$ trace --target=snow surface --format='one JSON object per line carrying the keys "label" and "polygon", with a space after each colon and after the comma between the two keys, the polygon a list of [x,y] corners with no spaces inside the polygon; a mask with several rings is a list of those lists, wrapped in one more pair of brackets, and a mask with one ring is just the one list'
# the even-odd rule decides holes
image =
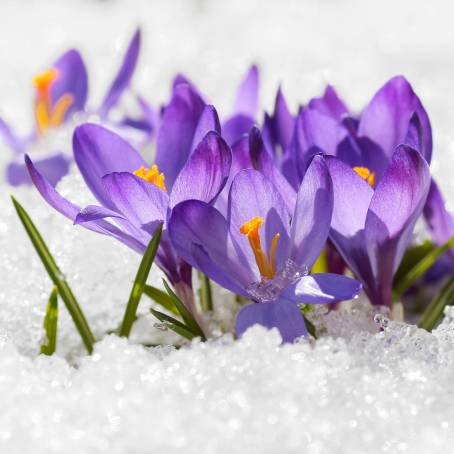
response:
{"label": "snow surface", "polygon": [[[445,453],[454,442],[454,311],[450,311],[443,324],[433,334],[391,321],[382,333],[378,328],[387,324],[369,308],[356,303],[350,312],[331,314],[324,320],[328,335],[312,343],[281,346],[277,333],[254,328],[240,341],[233,343],[228,335],[207,344],[196,344],[176,350],[169,347],[143,348],[111,335],[98,342],[94,356],[86,357],[72,323],[64,308],[60,309],[58,355],[50,358],[37,355],[43,336],[42,325],[46,302],[52,287],[13,210],[9,196],[12,192],[30,213],[57,258],[98,338],[119,325],[140,257],[113,240],[82,230],[51,210],[31,188],[12,189],[0,181],[0,453],[143,453],[148,452],[247,453]],[[261,66],[263,106],[270,108],[279,81],[294,108],[322,90],[327,82],[333,83],[352,107],[359,110],[379,86],[394,74],[403,73],[412,83],[432,118],[435,142],[433,171],[454,209],[454,133],[454,98],[451,87],[454,76],[454,35],[452,2],[331,0],[244,1],[172,0],[99,1],[1,0],[0,57],[0,115],[25,132],[31,123],[31,77],[71,45],[79,48],[89,64],[90,105],[97,106],[135,26],[142,25],[144,47],[133,86],[156,104],[168,98],[171,75],[182,70],[198,83],[225,116],[229,113],[236,84],[252,60]],[[173,342],[176,338],[154,327],[155,320],[147,314],[151,303],[144,298],[131,340],[148,343]],[[216,333],[230,331],[237,308],[230,296],[216,289],[216,311],[210,323]],[[75,169],[58,187],[72,200],[83,205],[92,201]],[[48,137],[34,152],[60,148],[70,151],[70,127]],[[0,171],[9,159],[9,150],[0,145]],[[149,282],[159,286],[161,274],[153,269]]]}

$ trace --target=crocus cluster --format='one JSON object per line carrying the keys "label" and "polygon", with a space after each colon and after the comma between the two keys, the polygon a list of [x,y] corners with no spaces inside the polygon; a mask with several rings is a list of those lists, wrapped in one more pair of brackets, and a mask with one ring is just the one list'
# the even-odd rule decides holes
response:
{"label": "crocus cluster", "polygon": [[[259,114],[259,71],[252,65],[239,86],[231,112],[223,117],[194,84],[180,73],[173,79],[170,100],[154,112],[143,99],[144,121],[124,120],[122,124],[147,131],[149,140],[155,139],[155,156],[142,155],[140,146],[106,122],[79,124],[73,132],[73,159],[98,204],[79,207],[62,197],[55,188],[54,172],[58,172],[58,163],[51,160],[45,165],[26,155],[25,160],[31,180],[47,202],[75,224],[115,238],[142,255],[157,226],[162,223],[163,231],[156,261],[181,299],[208,336],[209,329],[193,297],[192,268],[236,295],[241,304],[236,323],[237,336],[254,324],[278,328],[284,341],[290,342],[308,333],[303,313],[312,304],[330,304],[353,299],[363,290],[372,305],[392,306],[393,302],[393,278],[412,240],[415,223],[424,215],[435,243],[442,244],[454,234],[454,221],[446,210],[439,189],[431,177],[429,168],[432,152],[432,136],[429,118],[420,100],[404,76],[394,77],[382,86],[360,114],[352,112],[330,85],[322,96],[312,99],[292,114],[280,87],[277,94],[273,113]],[[46,72],[35,79],[37,94],[35,102],[36,128],[28,140],[34,140],[48,129],[66,121],[73,112],[84,109],[87,83],[83,63],[76,51],[70,51]],[[137,60],[139,36],[137,32],[128,50],[125,60],[98,113],[103,120],[128,84]],[[15,137],[3,122],[3,135],[20,155],[25,153],[27,142]],[[316,264],[323,255],[329,259],[322,272]]]}

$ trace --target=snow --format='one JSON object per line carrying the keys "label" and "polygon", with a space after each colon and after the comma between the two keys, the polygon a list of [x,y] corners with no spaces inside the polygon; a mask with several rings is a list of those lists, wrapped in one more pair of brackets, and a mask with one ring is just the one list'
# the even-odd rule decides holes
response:
{"label": "snow", "polygon": [[[444,453],[454,442],[454,349],[454,310],[449,310],[443,324],[431,334],[404,323],[392,322],[358,301],[346,312],[314,315],[323,335],[318,341],[281,346],[278,334],[255,327],[239,342],[220,334],[231,331],[238,305],[218,287],[215,292],[216,311],[209,321],[218,339],[177,349],[169,347],[145,348],[110,335],[100,340],[93,355],[87,358],[70,318],[61,304],[57,356],[38,356],[45,307],[52,286],[16,216],[9,197],[11,193],[26,207],[55,255],[99,340],[120,322],[140,257],[114,240],[81,229],[51,210],[32,188],[12,189],[0,181],[0,453],[143,453],[148,452],[259,453]],[[454,210],[454,180],[450,177],[454,163],[454,98],[451,87],[454,74],[452,2],[329,0],[244,1],[173,0],[98,1],[2,0],[0,38],[0,115],[25,132],[31,123],[31,77],[71,45],[79,48],[89,64],[90,106],[99,104],[135,25],[142,24],[144,44],[134,89],[158,104],[168,97],[171,78],[176,71],[186,72],[206,93],[224,116],[228,115],[236,85],[252,60],[261,66],[263,106],[270,109],[277,85],[281,82],[292,107],[321,92],[325,83],[332,82],[352,107],[359,110],[379,86],[394,74],[403,73],[412,83],[431,116],[435,140],[433,172]],[[144,298],[131,342],[172,343],[176,337],[157,328],[148,310],[152,302]],[[75,169],[58,186],[63,194],[81,205],[92,201]],[[48,137],[34,152],[60,148],[70,152],[70,127]],[[9,151],[0,144],[0,171],[10,157]],[[161,273],[153,268],[149,282],[160,286]]]}

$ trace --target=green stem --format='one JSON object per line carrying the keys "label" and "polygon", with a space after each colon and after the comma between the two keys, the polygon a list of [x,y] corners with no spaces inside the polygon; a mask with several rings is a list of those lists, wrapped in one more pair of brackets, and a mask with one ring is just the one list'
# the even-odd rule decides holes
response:
{"label": "green stem", "polygon": [[201,307],[204,312],[209,312],[213,310],[213,303],[212,296],[211,283],[208,277],[204,273],[198,272],[199,281],[201,282],[201,286],[199,292]]}

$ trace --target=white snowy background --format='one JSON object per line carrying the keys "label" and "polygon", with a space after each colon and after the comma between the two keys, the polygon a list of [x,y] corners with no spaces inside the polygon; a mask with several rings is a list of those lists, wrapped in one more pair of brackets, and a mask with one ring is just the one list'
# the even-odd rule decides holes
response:
{"label": "white snowy background", "polygon": [[[312,345],[305,343],[281,347],[277,333],[256,329],[234,344],[229,337],[176,351],[169,348],[146,349],[111,336],[101,341],[92,357],[85,357],[77,334],[62,305],[60,311],[58,357],[37,357],[46,302],[52,287],[14,213],[9,197],[12,192],[24,204],[49,244],[98,336],[118,326],[140,257],[112,240],[77,228],[46,205],[32,188],[10,189],[0,177],[0,453],[145,453],[149,452],[226,453],[447,453],[454,442],[454,321],[449,316],[434,335],[396,323],[381,333],[360,333],[361,329],[375,331],[371,313],[357,308],[354,314],[331,320],[332,335]],[[185,73],[202,88],[223,115],[228,115],[236,85],[252,61],[260,66],[262,81],[262,107],[270,109],[279,82],[293,107],[322,92],[325,84],[332,82],[352,108],[359,111],[378,88],[395,73],[407,76],[430,114],[434,131],[434,173],[454,208],[454,28],[454,7],[450,1],[283,0],[279,1],[225,0],[66,0],[0,0],[0,115],[24,133],[32,125],[32,77],[69,47],[78,47],[88,64],[91,107],[99,103],[136,25],[143,28],[143,47],[133,87],[157,105],[168,98],[171,79],[177,70]],[[59,185],[63,193],[81,204],[90,200],[75,170]],[[234,315],[231,302],[220,295],[214,325],[230,326]],[[134,339],[158,339],[151,317],[143,317],[134,331]],[[70,150],[70,130],[52,136],[48,145]],[[12,154],[0,145],[0,171]],[[159,283],[159,273],[154,271],[149,282]],[[146,314],[149,303],[144,301],[140,313]]]}

